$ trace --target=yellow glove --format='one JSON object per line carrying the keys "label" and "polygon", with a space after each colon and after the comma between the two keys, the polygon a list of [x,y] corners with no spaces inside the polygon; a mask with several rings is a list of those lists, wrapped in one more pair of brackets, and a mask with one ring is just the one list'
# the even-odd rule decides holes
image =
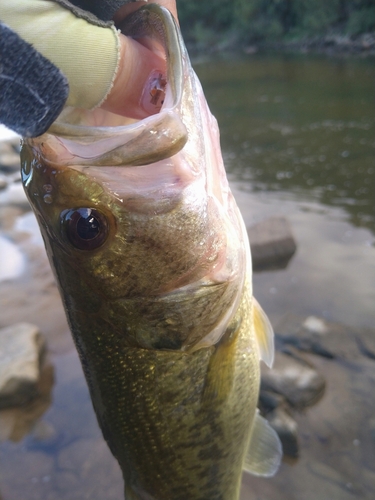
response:
{"label": "yellow glove", "polygon": [[55,2],[47,0],[2,0],[0,10],[0,19],[63,71],[68,80],[70,90],[67,105],[91,109],[102,104],[112,87],[120,59],[120,41],[119,34],[114,26],[104,27],[97,26],[77,17],[71,12]]}

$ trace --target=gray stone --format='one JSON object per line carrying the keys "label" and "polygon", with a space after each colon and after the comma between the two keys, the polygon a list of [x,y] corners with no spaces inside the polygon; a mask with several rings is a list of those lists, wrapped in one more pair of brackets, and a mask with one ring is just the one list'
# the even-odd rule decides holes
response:
{"label": "gray stone", "polygon": [[0,205],[7,205],[11,204],[29,208],[29,203],[26,196],[21,182],[13,182],[9,184],[4,188],[0,192]]}
{"label": "gray stone", "polygon": [[25,269],[26,260],[23,254],[18,247],[18,246],[8,239],[3,237],[0,232],[0,282],[15,279],[21,276]]}
{"label": "gray stone", "polygon": [[45,342],[41,334],[36,326],[26,323],[19,323],[0,330],[0,408],[3,408],[25,404],[38,394],[37,386],[39,381],[42,355],[45,349]]}
{"label": "gray stone", "polygon": [[262,373],[261,384],[262,390],[273,391],[284,396],[291,405],[298,408],[309,406],[317,402],[323,394],[325,389],[325,379],[310,365],[283,353],[276,352],[275,361],[272,371],[262,364]]}
{"label": "gray stone", "polygon": [[352,362],[357,359],[364,357],[375,361],[375,338],[374,331],[369,329],[357,329],[336,323],[330,322],[315,316],[310,316],[305,318],[292,314],[286,314],[278,324],[275,329],[276,333],[276,343],[277,349],[290,353],[294,352],[296,349],[330,359],[336,358]]}
{"label": "gray stone", "polygon": [[0,190],[1,190],[7,187],[8,183],[8,180],[6,176],[0,173]]}
{"label": "gray stone", "polygon": [[54,367],[48,363],[43,363],[40,379],[38,382],[38,396],[21,406],[14,406],[0,411],[0,442],[10,440],[15,442],[19,442],[32,431],[31,439],[28,447],[44,449],[49,446],[54,437],[45,429],[50,425],[39,418],[49,409],[52,399],[52,391],[54,384]]}
{"label": "gray stone", "polygon": [[279,217],[275,216],[267,219],[249,228],[248,233],[251,248],[253,267],[253,271],[269,269],[280,269],[285,268],[296,250],[297,246],[288,221],[285,217]]}
{"label": "gray stone", "polygon": [[19,150],[19,140],[13,141],[0,141],[0,169],[4,171],[12,171],[20,169],[20,158],[17,149]]}
{"label": "gray stone", "polygon": [[266,416],[270,424],[279,436],[283,447],[283,453],[291,457],[298,457],[299,446],[298,445],[297,429],[298,427],[296,422],[291,416],[284,408],[278,407]]}
{"label": "gray stone", "polygon": [[275,392],[266,390],[262,388],[259,395],[259,408],[261,412],[267,414],[275,409],[280,406],[285,406],[286,401],[284,396]]}
{"label": "gray stone", "polygon": [[3,167],[7,167],[7,169],[11,169],[11,170],[20,168],[20,160],[19,155],[18,155],[14,152],[8,152],[10,153],[5,153],[1,154],[0,159],[0,165]]}

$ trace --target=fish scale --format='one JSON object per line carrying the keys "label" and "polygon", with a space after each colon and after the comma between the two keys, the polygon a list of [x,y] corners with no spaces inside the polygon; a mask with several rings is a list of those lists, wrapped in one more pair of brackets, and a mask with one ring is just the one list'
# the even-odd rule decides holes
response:
{"label": "fish scale", "polygon": [[[191,354],[185,354],[173,352],[141,350],[132,348],[124,350],[116,344],[118,337],[105,338],[101,347],[93,350],[101,355],[96,359],[92,358],[90,370],[96,373],[96,383],[112,395],[106,398],[105,409],[99,418],[104,434],[110,443],[128,443],[120,451],[115,447],[111,449],[121,464],[130,463],[134,464],[128,476],[124,474],[125,481],[132,483],[146,481],[151,496],[165,491],[163,498],[190,498],[192,491],[205,492],[205,498],[235,498],[234,492],[239,488],[244,449],[243,440],[249,437],[249,419],[255,411],[256,401],[249,397],[259,385],[258,359],[256,354],[255,339],[252,340],[253,349],[247,332],[248,322],[240,309],[242,320],[240,329],[233,333],[233,338],[229,341],[225,338],[214,348],[199,350]],[[227,373],[232,373],[231,390],[223,386],[217,376],[207,377],[210,366],[215,364],[215,356],[222,355],[221,350],[225,350],[226,366],[220,363],[226,385],[230,378]],[[213,392],[223,392],[220,405],[212,405]],[[144,478],[134,479],[134,470],[143,470]],[[122,405],[117,400],[124,394],[128,395],[126,405]],[[243,351],[249,351],[252,363],[242,357]],[[221,484],[221,497],[214,490]],[[226,493],[223,489],[223,482],[228,483]],[[105,356],[104,346],[109,358],[104,360]],[[117,357],[121,358],[124,363],[118,363]],[[235,401],[229,395],[236,394]],[[168,486],[161,484],[167,479]],[[233,375],[238,370],[241,376]],[[228,463],[233,464],[229,472]],[[237,470],[232,467],[237,463]]]}

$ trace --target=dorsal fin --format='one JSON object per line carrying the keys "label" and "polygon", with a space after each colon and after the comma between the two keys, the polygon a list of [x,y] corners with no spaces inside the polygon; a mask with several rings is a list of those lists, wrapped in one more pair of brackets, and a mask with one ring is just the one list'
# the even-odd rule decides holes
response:
{"label": "dorsal fin", "polygon": [[277,472],[283,455],[281,442],[277,434],[267,421],[267,420],[260,416],[258,409],[254,421],[252,434],[244,465],[244,470],[254,475],[268,477],[272,476]]}
{"label": "dorsal fin", "polygon": [[253,319],[255,332],[258,345],[259,349],[260,359],[264,361],[267,366],[271,368],[274,360],[274,334],[272,326],[267,316],[255,298],[253,296]]}

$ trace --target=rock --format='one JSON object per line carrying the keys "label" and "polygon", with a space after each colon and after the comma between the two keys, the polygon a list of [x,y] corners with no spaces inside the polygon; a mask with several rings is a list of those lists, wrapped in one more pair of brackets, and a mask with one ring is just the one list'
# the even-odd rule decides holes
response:
{"label": "rock", "polygon": [[15,223],[17,218],[25,212],[19,207],[13,206],[0,206],[0,235],[3,231],[7,232],[11,232]]}
{"label": "rock", "polygon": [[39,419],[49,409],[52,399],[52,391],[54,383],[54,367],[48,363],[43,363],[40,379],[37,386],[38,396],[33,399],[29,402],[20,406],[0,410],[0,442],[9,440],[15,442],[19,442],[32,431],[31,442],[29,448],[47,449],[51,441],[51,436],[46,437],[46,433],[40,429],[49,424]]}
{"label": "rock", "polygon": [[39,420],[34,427],[32,432],[31,439],[38,443],[53,442],[54,445],[58,438],[58,434],[56,430],[52,424],[48,422],[43,420]]}
{"label": "rock", "polygon": [[370,359],[375,361],[375,337],[374,332],[367,329],[354,332],[354,336],[359,352],[363,355]]}
{"label": "rock", "polygon": [[294,349],[321,356],[325,358],[346,360],[352,362],[364,356],[375,362],[375,338],[374,331],[369,329],[356,329],[342,325],[338,323],[329,322],[314,316],[310,316],[305,318],[292,314],[286,314],[275,328],[276,333],[275,337],[277,349],[287,353],[292,353]]}
{"label": "rock", "polygon": [[313,332],[322,335],[326,334],[328,332],[328,328],[324,320],[320,318],[313,316],[308,316],[304,322],[303,321],[302,327],[311,332]]}
{"label": "rock", "polygon": [[298,455],[299,445],[298,447],[297,430],[298,427],[296,422],[292,417],[288,409],[288,404],[284,396],[274,392],[265,390],[261,390],[259,397],[259,409],[279,436],[283,446],[283,453],[291,457],[296,458]]}
{"label": "rock", "polygon": [[17,279],[16,278],[22,275],[25,269],[25,257],[16,245],[8,239],[3,237],[0,233],[0,282],[7,280]]}
{"label": "rock", "polygon": [[285,268],[295,252],[297,247],[289,223],[285,217],[271,217],[270,218],[255,225],[247,229],[251,248],[253,267],[254,272],[267,269],[281,269]]}
{"label": "rock", "polygon": [[259,395],[259,408],[261,412],[266,414],[274,410],[279,406],[285,405],[286,400],[282,395],[271,391],[265,390],[262,388]]}
{"label": "rock", "polygon": [[38,393],[37,387],[40,375],[41,362],[42,356],[45,350],[45,342],[41,334],[36,326],[26,323],[19,323],[0,330],[0,409],[24,404],[34,398]]}
{"label": "rock", "polygon": [[21,169],[20,168],[20,157],[18,152],[19,148],[19,140],[18,139],[10,141],[0,141],[0,169],[4,172],[9,172]]}
{"label": "rock", "polygon": [[6,188],[5,188],[0,191],[0,205],[7,205],[11,204],[29,208],[30,206],[26,196],[21,182],[15,182],[8,184]]}
{"label": "rock", "polygon": [[0,159],[0,164],[2,168],[3,169],[8,170],[12,170],[19,169],[20,167],[20,161],[19,154],[18,156],[15,152],[11,152],[6,154],[1,154]]}
{"label": "rock", "polygon": [[284,454],[294,458],[298,457],[299,445],[298,447],[297,428],[297,424],[293,418],[289,414],[285,409],[278,407],[273,411],[269,413],[266,417],[268,421],[273,428],[279,436],[283,447],[283,452]]}
{"label": "rock", "polygon": [[323,394],[325,389],[325,380],[313,367],[308,364],[283,353],[276,352],[274,367],[270,371],[267,367],[262,366],[261,388],[264,390],[273,391],[284,396],[289,403],[294,407],[301,408],[311,405],[318,401]]}
{"label": "rock", "polygon": [[8,180],[6,176],[0,173],[0,190],[1,190],[7,187],[8,183]]}
{"label": "rock", "polygon": [[44,249],[44,244],[42,236],[34,213],[30,211],[19,216],[15,221],[14,227],[14,231],[20,233],[26,233],[30,236],[28,244],[34,245]]}

